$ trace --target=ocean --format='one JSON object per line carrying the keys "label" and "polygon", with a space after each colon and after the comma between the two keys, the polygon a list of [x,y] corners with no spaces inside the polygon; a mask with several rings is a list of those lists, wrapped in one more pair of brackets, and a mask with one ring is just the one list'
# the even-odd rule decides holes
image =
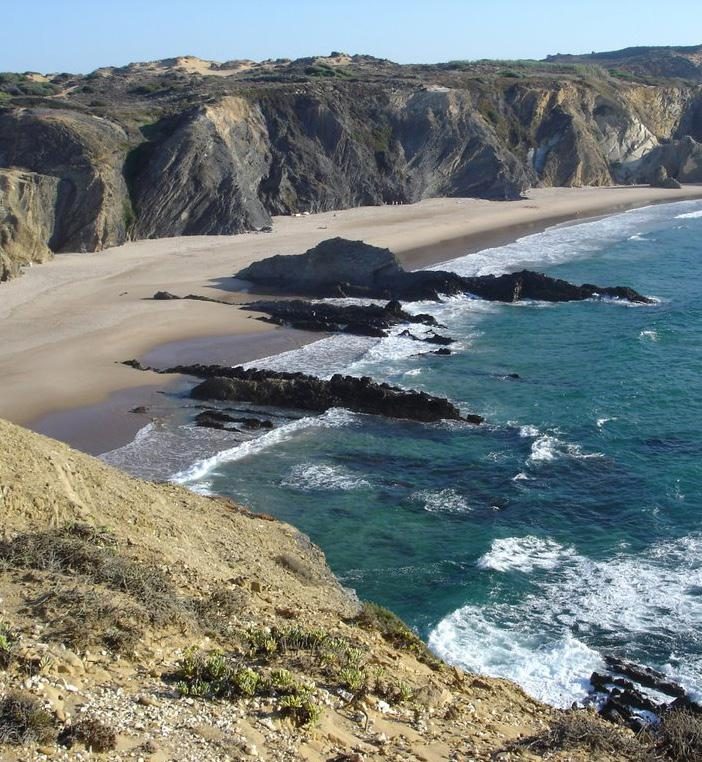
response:
{"label": "ocean", "polygon": [[383,340],[336,335],[252,365],[327,375],[340,372],[363,375],[450,398],[466,411],[486,416],[481,428],[454,422],[431,424],[386,420],[335,409],[317,417],[275,410],[276,429],[242,441],[229,433],[195,428],[183,399],[172,417],[146,427],[132,444],[103,456],[105,460],[146,478],[171,478],[196,490],[224,495],[296,525],[326,552],[330,566],[344,585],[398,613],[425,638],[438,655],[469,670],[513,679],[535,697],[563,708],[586,697],[590,672],[602,666],[603,655],[613,654],[664,670],[700,698],[702,687],[702,202],[683,202],[650,207],[578,224],[558,227],[440,265],[465,275],[505,272],[529,267],[575,282],[630,286],[657,300],[648,307],[610,301],[498,304],[467,298],[408,305],[411,311],[432,313],[458,342],[451,357],[431,355],[431,347],[394,335]]}

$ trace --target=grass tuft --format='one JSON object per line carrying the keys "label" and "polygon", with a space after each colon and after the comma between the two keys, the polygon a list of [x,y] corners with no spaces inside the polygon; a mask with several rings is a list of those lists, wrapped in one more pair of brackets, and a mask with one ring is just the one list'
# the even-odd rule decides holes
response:
{"label": "grass tuft", "polygon": [[0,700],[0,744],[25,745],[36,743],[50,743],[56,739],[57,731],[54,719],[32,695],[21,693],[11,693]]}
{"label": "grass tuft", "polygon": [[117,739],[115,731],[110,727],[93,718],[88,718],[66,728],[60,734],[58,739],[60,743],[68,748],[72,748],[77,743],[81,744],[91,752],[100,753],[115,750]]}

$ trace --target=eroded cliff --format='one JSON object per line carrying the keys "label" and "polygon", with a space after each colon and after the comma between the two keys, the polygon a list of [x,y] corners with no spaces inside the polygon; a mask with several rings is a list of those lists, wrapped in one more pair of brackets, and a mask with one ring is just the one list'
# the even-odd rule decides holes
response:
{"label": "eroded cliff", "polygon": [[532,185],[565,186],[650,182],[664,165],[669,176],[696,183],[702,176],[702,90],[698,82],[667,78],[651,82],[590,67],[567,64],[516,64],[510,69],[486,62],[406,67],[366,57],[335,57],[273,62],[234,62],[218,65],[186,58],[98,71],[86,77],[60,76],[42,81],[0,83],[0,167],[47,178],[54,191],[23,195],[26,211],[18,214],[5,211],[17,203],[8,186],[0,186],[4,230],[2,246],[6,274],[16,272],[20,263],[35,258],[20,241],[33,240],[50,251],[94,251],[135,238],[199,234],[230,234],[268,226],[273,215],[399,202],[407,203],[434,196],[471,196],[510,200]]}

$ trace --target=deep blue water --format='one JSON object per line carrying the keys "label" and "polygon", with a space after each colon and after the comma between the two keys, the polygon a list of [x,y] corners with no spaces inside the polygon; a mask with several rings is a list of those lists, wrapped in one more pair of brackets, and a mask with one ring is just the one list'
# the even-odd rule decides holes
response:
{"label": "deep blue water", "polygon": [[659,300],[652,307],[600,301],[566,304],[493,305],[466,298],[412,308],[432,312],[462,344],[453,356],[416,355],[417,345],[399,338],[374,340],[334,337],[269,362],[272,367],[299,368],[327,374],[343,369],[442,395],[487,418],[486,426],[394,422],[336,411],[292,423],[250,444],[210,459],[180,477],[195,487],[227,495],[297,525],[323,548],[335,573],[361,596],[389,606],[414,626],[439,654],[470,669],[513,678],[536,696],[564,706],[585,695],[587,678],[605,653],[614,653],[665,669],[695,690],[702,690],[702,210],[701,203],[690,202],[655,207],[547,232],[445,265],[462,273],[501,271],[529,265],[571,281],[630,286]]}

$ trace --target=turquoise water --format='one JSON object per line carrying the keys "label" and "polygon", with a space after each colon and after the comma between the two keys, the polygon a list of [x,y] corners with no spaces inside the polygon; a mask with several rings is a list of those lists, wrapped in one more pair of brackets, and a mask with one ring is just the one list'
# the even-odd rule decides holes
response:
{"label": "turquoise water", "polygon": [[488,424],[479,428],[452,423],[430,425],[389,421],[337,411],[292,422],[263,438],[205,460],[178,477],[195,487],[230,496],[295,524],[321,546],[342,583],[401,614],[444,657],[467,668],[518,680],[531,694],[561,706],[584,697],[590,672],[600,665],[602,654],[613,653],[664,669],[697,691],[702,685],[702,204],[692,202],[654,207],[548,232],[444,265],[466,274],[533,266],[569,281],[631,286],[659,300],[654,305],[636,307],[613,302],[499,305],[458,298],[440,305],[413,305],[416,311],[430,310],[461,343],[453,356],[416,355],[417,345],[396,337],[378,341],[337,336],[269,361],[271,367],[299,368],[326,374],[342,369],[443,395],[486,417]]}

